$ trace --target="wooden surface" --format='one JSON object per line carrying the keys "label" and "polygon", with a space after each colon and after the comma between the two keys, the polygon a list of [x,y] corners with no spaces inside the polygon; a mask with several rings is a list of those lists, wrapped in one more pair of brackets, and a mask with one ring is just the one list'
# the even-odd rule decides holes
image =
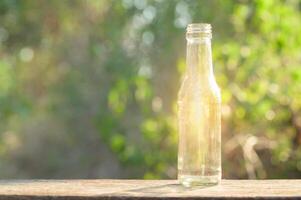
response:
{"label": "wooden surface", "polygon": [[2,180],[0,183],[0,199],[10,200],[14,199],[19,200],[31,199],[35,200],[39,199],[64,200],[68,199],[72,200],[107,199],[113,200],[130,199],[234,199],[301,199],[301,180],[223,180],[221,185],[208,187],[187,189],[179,185],[176,180],[93,180]]}

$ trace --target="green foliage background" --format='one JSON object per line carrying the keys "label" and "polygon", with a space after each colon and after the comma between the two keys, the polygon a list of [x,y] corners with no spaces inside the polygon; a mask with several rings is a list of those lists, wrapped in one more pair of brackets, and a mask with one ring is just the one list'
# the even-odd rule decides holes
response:
{"label": "green foliage background", "polygon": [[100,0],[38,0],[34,1],[0,0],[0,178],[175,178],[177,153],[176,107],[177,93],[185,67],[185,26],[192,22],[207,22],[213,25],[213,54],[215,75],[222,90],[223,106],[223,178],[301,178],[301,67],[301,12],[301,0],[242,0],[238,1],[222,0],[203,1],[191,0],[114,0],[110,1]]}

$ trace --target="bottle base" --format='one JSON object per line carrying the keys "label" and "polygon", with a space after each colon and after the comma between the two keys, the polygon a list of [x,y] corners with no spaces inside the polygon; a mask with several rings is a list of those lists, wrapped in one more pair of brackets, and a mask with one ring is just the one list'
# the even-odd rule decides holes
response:
{"label": "bottle base", "polygon": [[220,176],[218,175],[210,176],[206,176],[188,175],[180,175],[178,178],[179,182],[184,186],[186,187],[201,186],[211,186],[216,185],[220,183]]}

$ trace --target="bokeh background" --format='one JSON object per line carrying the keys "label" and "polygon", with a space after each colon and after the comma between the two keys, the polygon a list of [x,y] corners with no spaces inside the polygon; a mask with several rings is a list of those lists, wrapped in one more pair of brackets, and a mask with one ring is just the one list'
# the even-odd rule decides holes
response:
{"label": "bokeh background", "polygon": [[192,22],[207,22],[213,25],[213,55],[215,76],[222,90],[223,178],[301,178],[301,0],[295,0],[199,0],[36,0],[30,1],[0,0],[0,178],[175,178],[177,159],[177,135],[176,106],[177,94],[185,66],[185,27]]}

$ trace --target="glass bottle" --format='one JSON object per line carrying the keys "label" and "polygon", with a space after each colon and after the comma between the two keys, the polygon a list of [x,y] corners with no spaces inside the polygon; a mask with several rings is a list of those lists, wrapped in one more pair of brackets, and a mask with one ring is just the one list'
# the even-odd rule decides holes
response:
{"label": "glass bottle", "polygon": [[187,43],[186,72],[178,95],[178,119],[179,137],[178,160],[178,178],[181,184],[188,187],[196,185],[210,185],[219,184],[221,177],[221,100],[220,91],[215,79],[213,72],[211,45],[211,24],[188,24],[186,35]]}

